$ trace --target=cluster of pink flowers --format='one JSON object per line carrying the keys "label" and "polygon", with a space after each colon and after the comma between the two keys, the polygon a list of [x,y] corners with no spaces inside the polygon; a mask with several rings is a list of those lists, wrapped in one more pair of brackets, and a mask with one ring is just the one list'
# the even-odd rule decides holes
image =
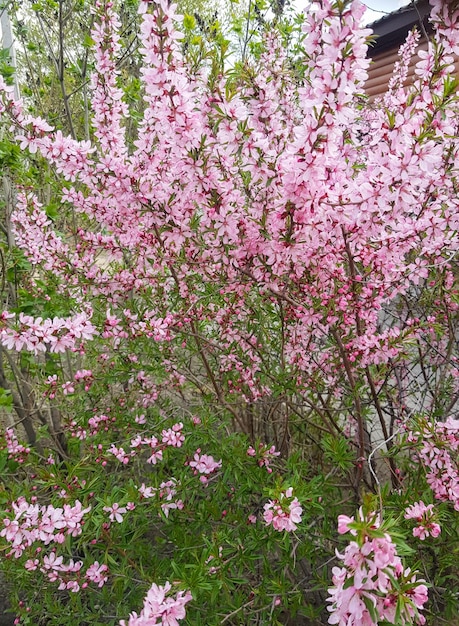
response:
{"label": "cluster of pink flowers", "polygon": [[51,505],[29,504],[23,496],[12,504],[14,519],[3,518],[3,528],[0,532],[0,536],[5,538],[11,545],[12,550],[8,553],[18,559],[26,548],[30,547],[36,540],[47,545],[53,542],[64,543],[66,535],[77,536],[81,534],[84,515],[90,511],[91,507],[84,508],[80,501],[76,500],[73,506],[65,503],[62,508],[56,508]]}
{"label": "cluster of pink flowers", "polygon": [[285,531],[291,532],[297,529],[297,524],[301,523],[302,515],[302,508],[297,498],[293,496],[293,488],[289,487],[284,493],[281,493],[278,499],[272,500],[265,504],[263,516],[267,526],[272,525],[274,529],[280,532]]}
{"label": "cluster of pink flowers", "polygon": [[109,570],[107,566],[96,561],[86,569],[86,573],[83,573],[83,561],[75,561],[71,559],[65,564],[63,556],[57,556],[56,551],[51,551],[49,554],[44,556],[40,566],[39,558],[32,558],[27,560],[23,566],[29,571],[34,571],[38,569],[52,582],[58,583],[58,590],[67,590],[71,592],[76,593],[87,587],[89,582],[93,582],[100,588],[107,582]]}
{"label": "cluster of pink flowers", "polygon": [[140,316],[132,314],[128,309],[123,310],[124,320],[122,318],[112,314],[110,310],[107,311],[103,334],[101,335],[105,338],[113,338],[112,345],[115,349],[120,345],[123,339],[133,339],[140,336],[145,336],[153,339],[158,342],[163,341],[170,341],[172,338],[170,327],[173,323],[173,318],[170,314],[163,318],[157,316],[155,312],[150,310],[145,311],[141,320],[137,319]]}
{"label": "cluster of pink flowers", "polygon": [[140,388],[140,392],[138,400],[138,403],[141,407],[146,408],[155,404],[158,397],[157,381],[151,376],[146,374],[144,370],[139,370],[136,374],[131,376],[129,380],[130,385],[137,383]]}
{"label": "cluster of pink flowers", "polygon": [[458,463],[459,441],[459,420],[449,417],[445,422],[429,423],[425,421],[420,423],[419,427],[409,432],[407,440],[411,443],[421,443],[415,452],[427,471],[427,480],[437,500],[452,502],[456,511],[459,511],[459,467]]}
{"label": "cluster of pink flowers", "polygon": [[[163,450],[165,446],[160,444],[159,440],[153,436],[149,436],[151,437],[146,437],[141,440],[141,445],[145,445],[148,446],[150,455],[146,461],[148,463],[154,465],[159,461],[163,460]],[[134,447],[138,438],[131,441],[131,447]]]}
{"label": "cluster of pink flowers", "polygon": [[123,93],[121,89],[117,87],[116,82],[119,71],[116,66],[116,55],[120,50],[121,46],[118,32],[121,25],[120,21],[113,8],[113,2],[101,2],[97,0],[95,10],[99,19],[93,27],[91,35],[96,44],[95,56],[96,64],[95,71],[91,76],[92,98],[95,116],[96,135],[104,151],[117,157],[123,155],[126,149],[122,119],[128,112],[128,108],[122,97]]}
{"label": "cluster of pink flowers", "polygon": [[165,516],[169,518],[169,510],[182,510],[184,506],[182,499],[174,499],[177,493],[177,482],[174,478],[170,480],[161,482],[159,488],[147,487],[144,483],[137,489],[143,498],[153,498],[157,493],[161,502],[160,506]]}
{"label": "cluster of pink flowers", "polygon": [[410,62],[416,50],[420,37],[419,31],[411,31],[408,35],[405,42],[400,48],[398,52],[400,59],[395,62],[391,79],[389,80],[388,89],[384,97],[385,106],[390,106],[400,98],[401,100],[405,95],[403,87],[408,75]]}
{"label": "cluster of pink flowers", "polygon": [[75,382],[77,383],[84,382],[84,391],[88,391],[92,385],[93,381],[93,374],[91,370],[83,369],[84,370],[79,370],[75,373],[74,378]]}
{"label": "cluster of pink flowers", "polygon": [[[23,497],[12,503],[14,519],[3,518],[3,527],[0,534],[10,546],[11,550],[7,553],[8,557],[20,558],[24,552],[38,542],[47,546],[51,544],[63,544],[68,536],[76,537],[82,533],[83,518],[89,512],[91,507],[84,508],[77,499],[73,505],[64,504],[62,508],[28,503]],[[100,587],[104,585],[108,578],[108,567],[100,564],[96,561],[83,572],[83,562],[71,559],[65,564],[63,556],[59,556],[54,548],[46,554],[40,546],[33,551],[34,556],[26,560],[24,564],[25,569],[29,571],[40,570],[52,582],[57,582],[59,590],[77,592],[92,582]]]}
{"label": "cluster of pink flowers", "polygon": [[56,397],[58,381],[58,378],[56,374],[52,375],[47,377],[47,378],[44,382],[45,385],[49,386],[49,389],[46,390],[43,395],[46,397],[47,395],[51,400]]}
{"label": "cluster of pink flowers", "polygon": [[[67,381],[61,384],[62,393],[66,396],[71,395],[75,393],[76,384],[83,382],[85,391],[89,391],[90,388],[93,382],[93,376],[91,370],[78,370],[75,374],[74,381]],[[56,374],[48,377],[43,383],[49,387],[43,394],[48,397],[53,400],[56,396],[58,387],[58,378]]]}
{"label": "cluster of pink flowers", "polygon": [[157,341],[170,341],[172,338],[170,326],[173,324],[173,316],[169,314],[163,318],[158,316],[154,311],[147,311],[143,314],[143,318],[134,329],[137,333],[137,335],[144,335]]}
{"label": "cluster of pink flowers", "polygon": [[67,381],[61,385],[63,392],[64,395],[71,395],[75,392],[75,388],[73,382],[71,381]]}
{"label": "cluster of pink flowers", "polygon": [[[94,415],[93,417],[89,418],[87,428],[80,424],[75,420],[71,420],[69,423],[69,428],[71,436],[80,439],[81,441],[86,440],[90,436],[95,436],[102,430],[108,433],[109,427],[117,418],[104,415]],[[112,453],[112,450],[108,451]]]}
{"label": "cluster of pink flowers", "polygon": [[174,499],[177,493],[177,488],[176,490],[177,483],[174,478],[170,480],[162,482],[159,489],[159,496],[162,501],[161,504],[161,508],[165,516],[168,517],[170,510],[179,510],[183,509],[184,505],[183,501],[180,499]]}
{"label": "cluster of pink flowers", "polygon": [[135,456],[141,451],[143,446],[149,447],[150,455],[146,462],[154,465],[163,459],[163,452],[165,448],[170,447],[180,448],[185,440],[183,432],[183,423],[180,422],[167,429],[163,429],[161,435],[162,439],[161,443],[158,438],[154,436],[143,437],[139,434],[131,440],[130,445],[131,450],[128,453],[123,447],[119,447],[114,444],[111,445],[107,452],[114,455],[120,462],[126,465]]}
{"label": "cluster of pink flowers", "polygon": [[114,455],[122,464],[127,465],[130,459],[131,458],[136,455],[136,451],[132,450],[128,453],[126,453],[123,447],[118,447],[113,444],[112,443],[107,452]]}
{"label": "cluster of pink flowers", "polygon": [[268,473],[272,473],[272,469],[270,467],[270,463],[274,458],[279,456],[280,452],[276,451],[275,445],[269,447],[262,443],[260,443],[257,450],[250,446],[247,451],[247,455],[252,457],[256,457],[260,467],[264,467],[267,469]]}
{"label": "cluster of pink flowers", "polygon": [[413,536],[418,537],[420,540],[424,540],[431,535],[434,539],[439,536],[441,532],[441,528],[439,524],[434,521],[434,508],[433,504],[425,505],[422,500],[410,506],[405,509],[405,519],[414,519],[419,524],[413,530]]}
{"label": "cluster of pink flowers", "polygon": [[189,466],[194,469],[194,474],[201,474],[200,478],[201,482],[206,483],[208,478],[206,476],[216,472],[216,470],[220,469],[222,465],[222,460],[217,461],[210,455],[205,454],[201,454],[201,450],[197,449],[195,454],[193,460],[189,462]]}
{"label": "cluster of pink flowers", "polygon": [[154,626],[158,624],[165,626],[178,626],[178,621],[184,619],[186,615],[185,605],[192,600],[192,596],[190,592],[179,591],[175,597],[168,595],[172,588],[171,583],[167,582],[162,586],[153,583],[144,600],[144,605],[142,610],[139,615],[135,612],[131,613],[128,621],[120,620],[120,626]]}
{"label": "cluster of pink flowers", "polygon": [[100,415],[95,415],[88,419],[88,423],[89,431],[90,435],[95,436],[102,428],[106,432],[108,432],[110,423],[116,421],[116,418],[107,416],[107,415],[102,414]]}
{"label": "cluster of pink flowers", "polygon": [[[45,269],[52,269],[60,274],[66,265],[64,259],[68,256],[69,248],[55,232],[52,227],[52,221],[48,218],[41,205],[34,196],[29,197],[21,193],[18,197],[16,207],[12,219],[15,235],[16,245],[23,249],[26,257],[34,266],[43,263]],[[27,228],[23,227],[23,223],[27,223]]]}
{"label": "cluster of pink flowers", "polygon": [[7,428],[5,431],[5,438],[8,454],[8,458],[13,459],[20,463],[23,463],[25,458],[30,452],[30,448],[25,446],[19,442],[17,437],[13,428]]}
{"label": "cluster of pink flowers", "polygon": [[129,333],[123,328],[121,324],[122,320],[114,315],[108,309],[106,316],[106,318],[102,335],[103,338],[112,338],[113,340],[112,344],[115,349],[120,345],[122,341],[129,338]]}
{"label": "cluster of pink flowers", "polygon": [[181,447],[184,441],[185,441],[185,437],[182,432],[183,428],[183,423],[180,422],[173,425],[172,428],[167,429],[163,429],[162,434],[162,442],[167,445],[173,447]]}
{"label": "cluster of pink flowers", "polygon": [[7,348],[19,351],[26,350],[36,354],[49,350],[50,352],[61,353],[67,350],[76,351],[80,350],[84,342],[93,339],[96,333],[96,329],[90,321],[91,314],[83,312],[68,318],[61,318],[55,317],[51,319],[34,318],[21,312],[16,321],[16,315],[3,312],[2,317],[3,321],[12,320],[0,330],[0,342]]}
{"label": "cluster of pink flowers", "polygon": [[366,515],[360,510],[356,521],[344,515],[338,517],[338,533],[343,534],[348,532],[356,538],[346,547],[344,554],[337,553],[337,557],[343,562],[343,567],[333,567],[333,587],[329,589],[330,615],[328,622],[340,626],[376,626],[381,620],[399,626],[411,624],[425,624],[425,618],[420,613],[428,598],[426,585],[409,568],[405,569],[389,534],[381,530],[379,516],[373,512]]}

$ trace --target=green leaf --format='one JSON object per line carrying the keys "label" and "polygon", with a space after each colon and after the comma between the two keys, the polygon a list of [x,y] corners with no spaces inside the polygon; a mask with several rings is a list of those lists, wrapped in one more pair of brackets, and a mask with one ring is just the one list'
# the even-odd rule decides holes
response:
{"label": "green leaf", "polygon": [[58,208],[61,206],[56,202],[52,202],[45,207],[44,206],[46,214],[46,215],[53,220],[57,218],[58,216]]}
{"label": "green leaf", "polygon": [[[0,453],[0,473],[3,471],[6,465],[8,458],[8,454],[6,450]],[[0,489],[0,503],[2,502],[1,497],[3,493],[2,489]]]}
{"label": "green leaf", "polygon": [[13,404],[13,400],[10,389],[5,389],[0,387],[0,407],[4,407],[10,409],[12,409]]}
{"label": "green leaf", "polygon": [[186,30],[193,30],[196,26],[196,22],[195,18],[191,15],[187,14],[185,14],[183,18],[183,25]]}
{"label": "green leaf", "polygon": [[83,47],[87,48],[91,48],[93,47],[95,43],[93,39],[91,38],[89,34],[85,34],[84,38],[82,43]]}
{"label": "green leaf", "polygon": [[378,613],[376,607],[370,598],[362,594],[361,596],[373,622],[377,625],[379,618]]}

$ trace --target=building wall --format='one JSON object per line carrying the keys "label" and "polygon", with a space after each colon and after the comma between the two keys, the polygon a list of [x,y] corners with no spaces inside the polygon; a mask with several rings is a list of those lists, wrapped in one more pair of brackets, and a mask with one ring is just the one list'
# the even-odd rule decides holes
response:
{"label": "building wall", "polygon": [[[395,46],[374,55],[369,70],[369,77],[365,85],[365,91],[370,97],[370,102],[379,97],[384,95],[387,90],[389,81],[392,75],[395,62],[399,59],[398,53],[399,47]],[[415,72],[416,63],[420,60],[416,52],[411,59],[409,66],[408,75],[405,85],[413,84],[416,77]],[[427,50],[427,40],[423,37],[419,43],[417,50]],[[459,79],[459,58],[455,58],[455,74]]]}

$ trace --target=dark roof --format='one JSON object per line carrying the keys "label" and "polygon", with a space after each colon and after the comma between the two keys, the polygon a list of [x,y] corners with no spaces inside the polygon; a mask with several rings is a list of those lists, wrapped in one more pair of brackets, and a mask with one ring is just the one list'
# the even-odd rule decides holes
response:
{"label": "dark roof", "polygon": [[[420,31],[426,30],[429,34],[432,29],[428,18],[430,14],[431,7],[428,0],[418,0],[415,4],[411,3],[407,6],[401,8],[387,15],[368,25],[373,30],[376,40],[369,50],[369,56],[371,57],[393,47],[402,45],[409,31],[417,24]],[[420,27],[422,22],[423,28]]]}

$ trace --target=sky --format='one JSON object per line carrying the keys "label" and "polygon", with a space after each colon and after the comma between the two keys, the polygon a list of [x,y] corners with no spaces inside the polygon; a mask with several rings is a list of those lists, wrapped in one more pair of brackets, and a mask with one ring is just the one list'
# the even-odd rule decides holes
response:
{"label": "sky", "polygon": [[[367,24],[371,23],[400,8],[409,4],[411,0],[360,0],[367,8],[364,19],[364,23]],[[308,4],[308,0],[291,0],[290,5],[295,11],[301,11]]]}
{"label": "sky", "polygon": [[396,10],[410,3],[410,0],[361,0],[363,4],[367,7],[367,11],[365,15],[365,22],[370,23],[384,17],[386,14]]}

